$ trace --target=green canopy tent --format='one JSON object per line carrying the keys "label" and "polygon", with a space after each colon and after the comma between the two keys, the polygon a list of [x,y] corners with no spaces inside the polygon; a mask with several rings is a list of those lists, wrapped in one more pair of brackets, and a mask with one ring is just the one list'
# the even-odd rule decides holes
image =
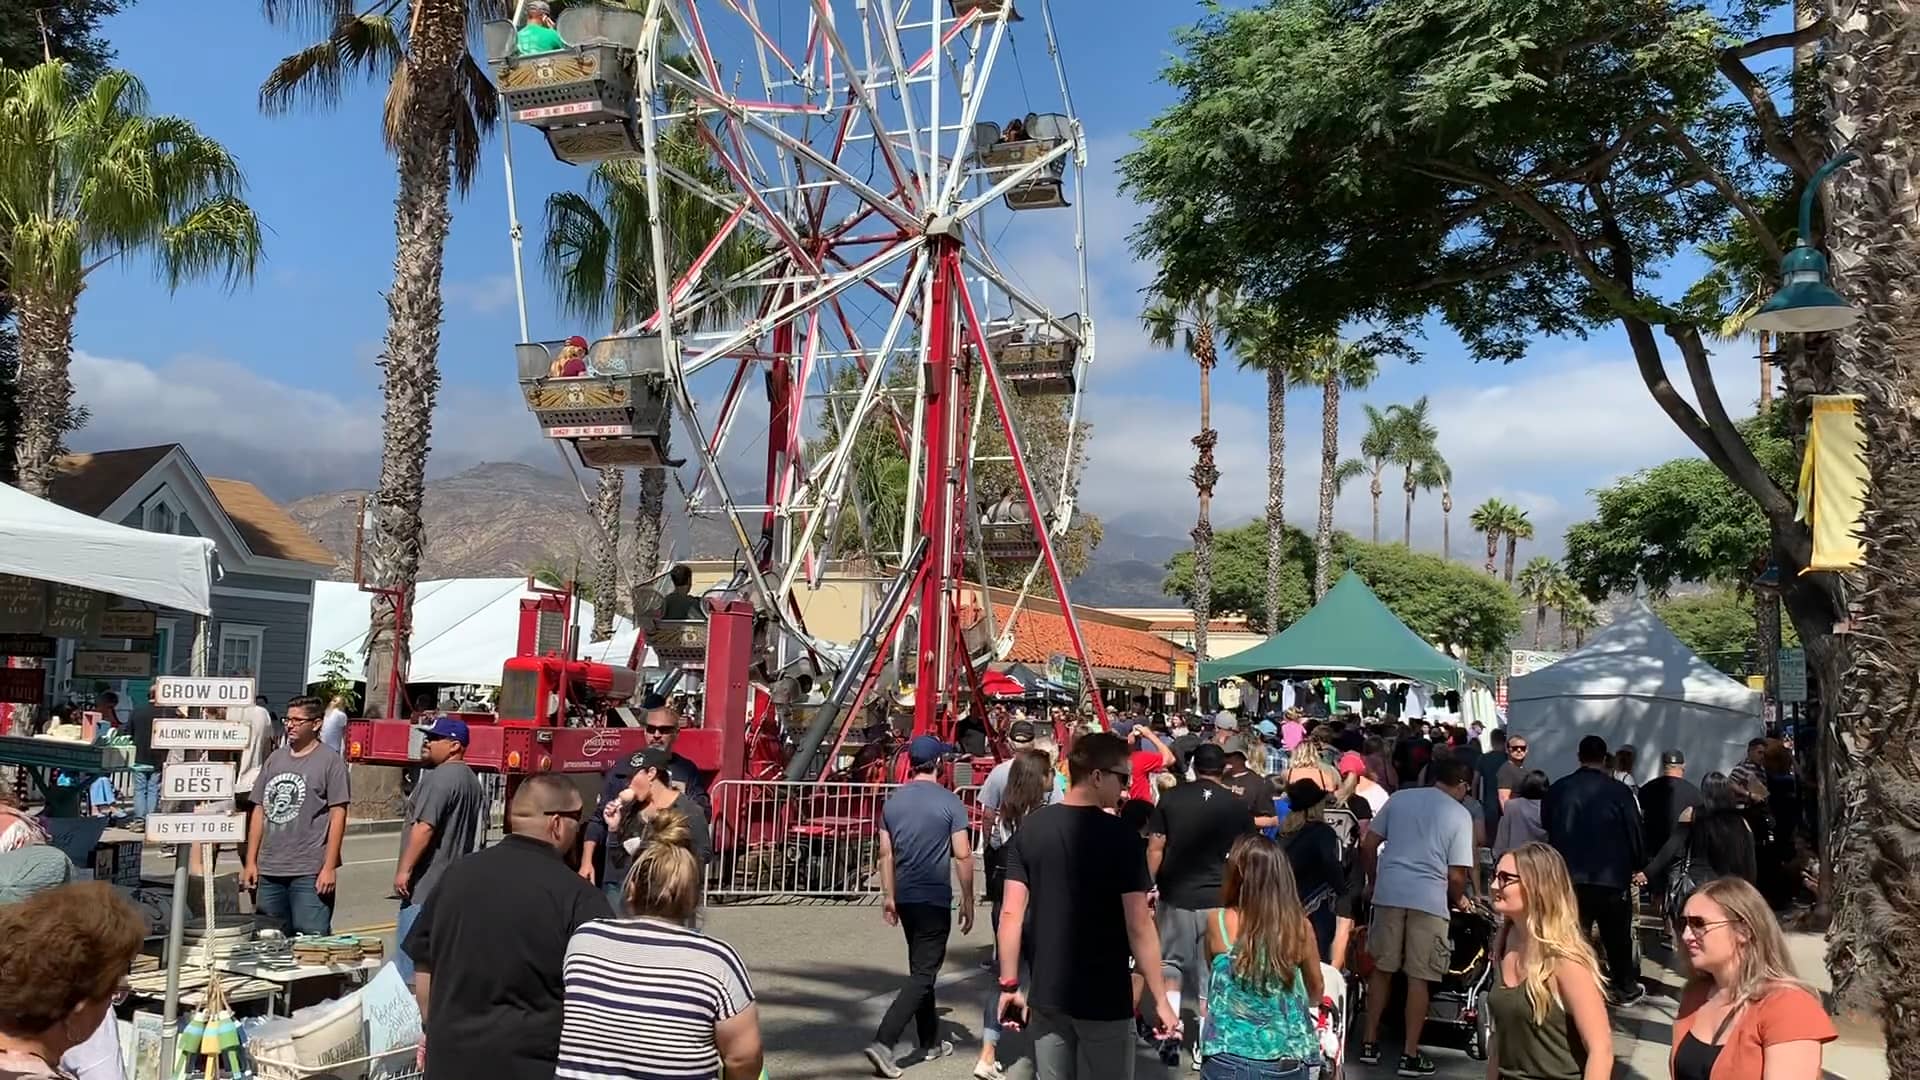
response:
{"label": "green canopy tent", "polygon": [[1316,675],[1396,677],[1461,691],[1470,678],[1485,680],[1487,676],[1444,654],[1405,625],[1379,599],[1355,572],[1349,569],[1311,610],[1278,635],[1246,651],[1200,665],[1201,682],[1214,682],[1227,677],[1266,672]]}

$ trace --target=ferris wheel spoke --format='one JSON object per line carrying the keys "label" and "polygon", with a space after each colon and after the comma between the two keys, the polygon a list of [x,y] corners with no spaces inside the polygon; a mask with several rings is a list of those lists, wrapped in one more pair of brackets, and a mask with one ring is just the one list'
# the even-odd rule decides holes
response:
{"label": "ferris wheel spoke", "polygon": [[758,339],[768,326],[775,325],[814,305],[825,301],[870,278],[908,253],[920,251],[925,244],[920,238],[913,238],[879,253],[845,273],[827,276],[824,283],[786,303],[767,315],[728,335],[718,343],[683,361],[687,374],[692,374],[749,341]]}
{"label": "ferris wheel spoke", "polygon": [[1022,186],[1040,174],[1042,170],[1063,159],[1073,151],[1074,142],[1064,141],[1031,160],[1017,167],[1002,177],[987,190],[954,212],[953,216],[964,220],[978,214],[982,209],[1007,195],[1011,191]]}
{"label": "ferris wheel spoke", "polygon": [[[991,73],[1007,29],[1006,12],[1004,7],[993,28],[984,55],[970,60],[961,85],[973,87],[975,91],[966,95],[959,131],[957,150],[948,163],[948,170],[935,205],[945,207],[958,201],[963,189],[965,165],[973,156],[969,151],[973,144],[973,135],[986,94],[978,90]],[[979,13],[977,7],[971,14]]]}

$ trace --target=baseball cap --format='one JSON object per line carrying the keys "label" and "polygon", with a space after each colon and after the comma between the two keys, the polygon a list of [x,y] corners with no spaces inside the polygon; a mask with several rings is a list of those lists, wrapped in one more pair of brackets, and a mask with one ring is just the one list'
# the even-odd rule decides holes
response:
{"label": "baseball cap", "polygon": [[1256,731],[1263,736],[1271,738],[1277,734],[1277,726],[1270,720],[1261,720],[1254,725]]}
{"label": "baseball cap", "polygon": [[926,765],[937,760],[951,751],[951,747],[936,736],[928,734],[914,737],[909,743],[907,749],[910,760],[914,766]]}
{"label": "baseball cap", "polygon": [[548,0],[529,0],[527,7],[528,13],[546,13],[550,14],[551,10]]}
{"label": "baseball cap", "polygon": [[1121,719],[1116,719],[1112,722],[1111,729],[1113,734],[1126,738],[1131,735],[1136,726],[1136,721]]}
{"label": "baseball cap", "polygon": [[673,755],[671,751],[659,748],[649,748],[637,752],[629,757],[628,764],[635,772],[645,769],[663,771],[669,768]]}
{"label": "baseball cap", "polygon": [[1007,737],[1010,742],[1021,743],[1030,743],[1036,738],[1035,726],[1030,721],[1020,720],[1009,725]]}
{"label": "baseball cap", "polygon": [[453,740],[466,747],[470,741],[469,727],[465,722],[442,713],[429,724],[418,726],[428,739],[441,738]]}
{"label": "baseball cap", "polygon": [[1220,710],[1214,718],[1214,725],[1216,729],[1228,731],[1238,730],[1239,726],[1238,718],[1230,710]]}
{"label": "baseball cap", "polygon": [[1682,751],[1676,749],[1664,751],[1661,756],[1661,765],[1666,766],[1685,765],[1685,758]]}
{"label": "baseball cap", "polygon": [[1349,751],[1341,755],[1337,764],[1338,771],[1341,775],[1364,774],[1367,765],[1362,755],[1356,752]]}

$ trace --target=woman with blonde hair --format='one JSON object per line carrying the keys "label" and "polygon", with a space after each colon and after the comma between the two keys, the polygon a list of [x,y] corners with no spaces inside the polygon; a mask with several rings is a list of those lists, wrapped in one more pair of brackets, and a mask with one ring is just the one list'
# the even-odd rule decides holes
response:
{"label": "woman with blonde hair", "polygon": [[1289,756],[1282,786],[1289,786],[1299,780],[1311,780],[1324,791],[1331,792],[1340,787],[1337,773],[1328,766],[1321,752],[1321,744],[1310,737],[1298,745]]}
{"label": "woman with blonde hair", "polygon": [[1502,855],[1490,882],[1494,910],[1506,920],[1494,948],[1498,972],[1487,1000],[1493,1029],[1488,1061],[1488,1080],[1511,1077],[1529,1080],[1604,1080],[1613,1074],[1612,1036],[1597,956],[1582,930],[1569,873],[1561,855],[1547,844],[1532,841]]}
{"label": "woman with blonde hair", "polygon": [[1201,1080],[1309,1080],[1323,1060],[1313,1013],[1323,995],[1322,973],[1313,930],[1301,906],[1286,853],[1273,841],[1254,833],[1236,841],[1225,867],[1221,907],[1208,925],[1208,1007],[1201,1034]]}
{"label": "woman with blonde hair", "polygon": [[1822,1075],[1822,1045],[1838,1035],[1819,998],[1796,976],[1782,931],[1761,893],[1752,884],[1735,877],[1720,877],[1700,886],[1686,901],[1678,938],[1694,974],[1684,988],[1672,1030],[1674,1045],[1670,1061],[1673,1080],[1818,1080]]}
{"label": "woman with blonde hair", "polygon": [[595,920],[582,925],[569,941],[563,965],[564,1004],[556,1077],[577,1080],[661,1074],[700,1080],[757,1080],[765,1063],[753,989],[743,962],[730,946],[691,927],[701,896],[702,866],[693,849],[692,830],[682,809],[670,806],[651,811],[648,832],[625,880],[625,907],[631,917]]}

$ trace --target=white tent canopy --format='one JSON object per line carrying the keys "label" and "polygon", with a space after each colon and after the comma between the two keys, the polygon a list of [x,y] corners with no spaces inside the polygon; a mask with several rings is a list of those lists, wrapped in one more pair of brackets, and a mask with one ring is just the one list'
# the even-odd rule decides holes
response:
{"label": "white tent canopy", "polygon": [[1643,602],[1598,632],[1588,644],[1553,664],[1512,680],[1509,686],[1508,733],[1525,736],[1530,744],[1529,765],[1557,777],[1577,768],[1577,744],[1584,735],[1601,735],[1610,748],[1631,744],[1638,753],[1635,771],[1642,782],[1658,774],[1661,753],[1678,749],[1685,755],[1688,775],[1696,779],[1710,771],[1728,771],[1744,757],[1747,741],[1764,733],[1761,694],[1712,667],[1681,642]]}
{"label": "white tent canopy", "polygon": [[[533,597],[524,578],[466,578],[418,582],[411,622],[409,681],[419,683],[499,685],[504,662],[517,654],[521,599]],[[316,586],[309,637],[307,682],[317,682],[325,676],[322,658],[327,651],[338,650],[349,656],[349,667],[358,672],[369,628],[369,595],[352,583],[319,582]],[[578,605],[578,624],[583,627],[580,657],[598,659],[607,649],[584,642],[594,618],[594,606],[581,600]],[[616,638],[624,631],[630,648],[632,638],[628,619],[615,618]],[[628,656],[623,653],[607,662],[624,665]]]}
{"label": "white tent canopy", "polygon": [[217,571],[214,540],[149,532],[103,521],[35,497],[9,485],[0,484],[0,573],[65,584],[201,615],[211,612],[211,583]]}

